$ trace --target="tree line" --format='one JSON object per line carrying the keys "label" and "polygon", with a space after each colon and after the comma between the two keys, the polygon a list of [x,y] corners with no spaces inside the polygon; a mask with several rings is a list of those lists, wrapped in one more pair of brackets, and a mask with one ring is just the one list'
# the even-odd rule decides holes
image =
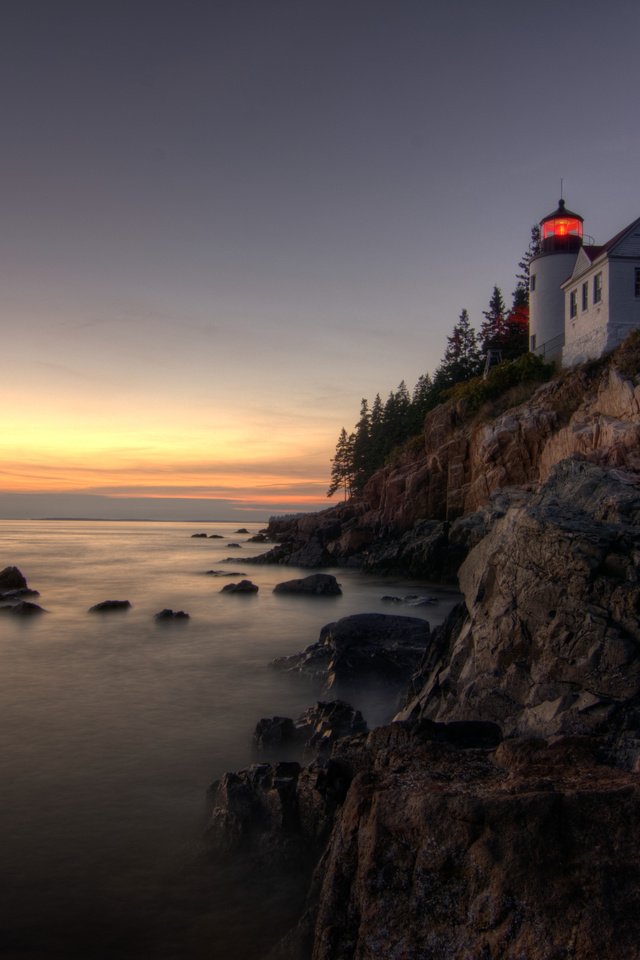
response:
{"label": "tree line", "polygon": [[529,283],[529,267],[531,260],[540,250],[539,226],[533,225],[528,247],[518,265],[519,269],[510,307],[506,306],[501,290],[495,285],[478,333],[473,327],[466,309],[462,310],[449,336],[443,358],[433,374],[426,373],[420,376],[411,392],[402,380],[396,391],[391,391],[384,404],[378,392],[371,404],[363,397],[357,423],[350,433],[342,426],[332,461],[330,484],[327,493],[329,498],[342,489],[345,498],[360,493],[370,476],[385,463],[392,450],[420,432],[427,413],[443,400],[445,392],[457,384],[481,375],[491,354],[503,362],[513,360],[528,351]]}

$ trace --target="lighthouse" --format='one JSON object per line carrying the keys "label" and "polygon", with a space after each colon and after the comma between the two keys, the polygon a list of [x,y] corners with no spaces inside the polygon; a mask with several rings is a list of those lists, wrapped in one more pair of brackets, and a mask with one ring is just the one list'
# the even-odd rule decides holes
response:
{"label": "lighthouse", "polygon": [[547,360],[561,359],[565,336],[565,297],[561,285],[572,273],[578,253],[583,243],[583,217],[566,209],[565,202],[561,198],[557,209],[540,221],[540,251],[530,262],[530,286],[529,309],[530,350],[541,355]]}

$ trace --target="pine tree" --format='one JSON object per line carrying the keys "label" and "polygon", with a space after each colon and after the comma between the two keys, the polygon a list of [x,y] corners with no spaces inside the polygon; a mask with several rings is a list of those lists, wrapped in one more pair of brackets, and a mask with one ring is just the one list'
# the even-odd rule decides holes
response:
{"label": "pine tree", "polygon": [[369,408],[367,398],[361,400],[360,416],[355,428],[352,456],[353,464],[353,488],[355,492],[360,492],[372,472],[370,468],[370,459],[371,429]]}
{"label": "pine tree", "polygon": [[488,310],[483,312],[484,320],[481,326],[479,336],[482,353],[485,357],[490,349],[503,349],[506,337],[506,308],[500,288],[494,286]]}
{"label": "pine tree", "polygon": [[445,387],[467,380],[480,373],[481,357],[477,342],[476,334],[470,322],[467,310],[463,309],[451,335],[447,339],[447,346],[444,357],[437,376],[440,386]]}
{"label": "pine tree", "polygon": [[353,454],[354,434],[348,435],[346,429],[342,427],[336,447],[335,455],[332,459],[331,479],[329,488],[327,492],[327,497],[333,496],[339,488],[343,488],[345,501],[351,493],[353,480]]}
{"label": "pine tree", "polygon": [[532,226],[531,231],[529,245],[518,265],[520,272],[516,275],[517,285],[513,293],[513,308],[516,309],[524,306],[528,306],[529,302],[530,268],[530,264],[533,257],[540,253],[541,247],[541,238],[539,225],[537,223]]}

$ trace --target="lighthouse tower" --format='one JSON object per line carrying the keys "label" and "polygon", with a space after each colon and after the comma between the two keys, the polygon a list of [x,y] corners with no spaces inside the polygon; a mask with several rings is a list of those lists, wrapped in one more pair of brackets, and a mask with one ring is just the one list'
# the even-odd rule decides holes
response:
{"label": "lighthouse tower", "polygon": [[564,341],[565,320],[564,295],[561,285],[571,274],[583,239],[583,217],[565,208],[564,200],[560,199],[558,208],[540,222],[541,250],[530,262],[530,282],[529,315],[530,349],[548,360],[561,358]]}

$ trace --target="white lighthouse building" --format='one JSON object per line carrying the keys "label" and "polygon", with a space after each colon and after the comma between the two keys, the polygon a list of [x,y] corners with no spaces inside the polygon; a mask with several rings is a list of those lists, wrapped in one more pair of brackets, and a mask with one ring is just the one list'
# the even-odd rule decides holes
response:
{"label": "white lighthouse building", "polygon": [[583,217],[565,208],[564,200],[560,199],[557,209],[540,221],[540,253],[531,260],[530,267],[529,328],[531,351],[542,355],[547,359],[560,360],[565,340],[565,316],[563,283],[571,274],[576,262],[576,258],[583,242]]}
{"label": "white lighthouse building", "polygon": [[636,219],[603,245],[585,244],[583,234],[583,217],[566,209],[562,199],[557,209],[540,222],[541,250],[530,262],[530,350],[548,359],[561,361],[563,366],[569,366],[599,357],[621,343],[632,330],[640,328],[640,218]]}

